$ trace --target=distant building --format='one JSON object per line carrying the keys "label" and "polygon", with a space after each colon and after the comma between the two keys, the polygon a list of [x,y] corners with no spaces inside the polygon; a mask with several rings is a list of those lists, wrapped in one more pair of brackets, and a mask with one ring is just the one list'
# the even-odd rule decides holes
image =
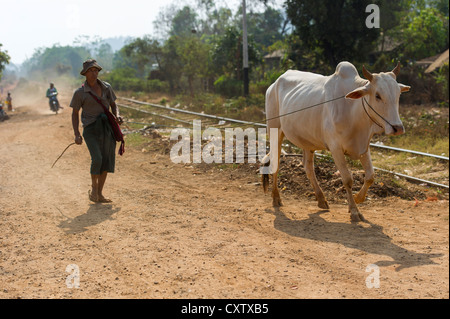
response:
{"label": "distant building", "polygon": [[449,61],[449,48],[445,51],[437,55],[425,58],[416,62],[416,65],[422,66],[422,67],[426,68],[425,73],[430,73],[441,67],[444,63],[448,63]]}
{"label": "distant building", "polygon": [[266,65],[267,70],[268,70],[279,67],[280,62],[282,58],[283,58],[285,53],[284,50],[280,49],[279,50],[275,50],[274,52],[268,54],[263,57]]}

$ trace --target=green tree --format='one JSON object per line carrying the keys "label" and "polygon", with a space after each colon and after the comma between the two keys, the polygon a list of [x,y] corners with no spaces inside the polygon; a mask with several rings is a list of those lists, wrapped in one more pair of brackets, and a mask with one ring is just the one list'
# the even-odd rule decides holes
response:
{"label": "green tree", "polygon": [[[367,13],[365,12],[367,5],[373,3],[373,0],[319,0],[315,1],[305,0],[286,0],[287,14],[294,28],[294,33],[301,42],[301,49],[314,55],[314,65],[307,65],[308,68],[317,69],[324,72],[333,71],[337,64],[343,60],[355,62],[364,61],[369,53],[375,48],[376,42],[380,31],[376,28],[367,28],[366,23]],[[297,54],[295,62],[298,67],[304,68],[308,62],[300,58],[303,54]]]}
{"label": "green tree", "polygon": [[380,28],[379,49],[382,53],[387,48],[387,42],[391,40],[397,31],[399,25],[400,25],[403,18],[407,13],[410,8],[410,0],[400,0],[396,1],[386,0],[381,0],[377,2],[380,9]]}
{"label": "green tree", "polygon": [[137,38],[122,48],[115,58],[115,68],[131,68],[135,70],[138,78],[143,79],[150,79],[150,72],[154,69],[152,65],[156,63],[158,66],[159,79],[167,81],[172,92],[183,88],[183,83],[187,83],[187,88],[192,96],[195,94],[195,84],[196,80],[207,76],[207,68],[209,56],[209,46],[207,42],[203,41],[195,34],[189,32],[182,35],[172,35],[161,46],[157,40],[152,39],[148,36],[141,38]]}
{"label": "green tree", "polygon": [[[215,71],[217,75],[225,74],[241,81],[243,76],[242,72],[243,60],[242,51],[243,53],[242,32],[236,27],[231,27],[226,30],[225,34],[216,40],[212,50],[212,61],[215,68]],[[249,68],[252,69],[261,62],[261,56],[258,50],[257,50],[255,42],[251,34],[248,38],[248,48]]]}
{"label": "green tree", "polygon": [[8,51],[2,51],[1,49],[2,45],[0,42],[0,79],[1,81],[3,71],[5,68],[6,64],[9,64],[10,58],[10,57],[7,52]]}
{"label": "green tree", "polygon": [[162,54],[161,65],[160,69],[169,83],[170,91],[174,92],[181,87],[181,74],[180,70],[182,69],[181,57],[180,57],[178,48],[180,40],[180,38],[176,36],[171,36],[164,44],[162,48]]}
{"label": "green tree", "polygon": [[182,67],[181,72],[187,79],[191,96],[194,96],[194,83],[197,78],[205,77],[206,73],[209,49],[208,45],[200,40],[199,38],[193,36],[182,39],[177,49],[180,60]]}
{"label": "green tree", "polygon": [[406,22],[403,26],[403,31],[401,37],[403,41],[403,52],[402,54],[405,59],[411,59],[416,60],[437,54],[445,50],[448,46],[448,17],[443,16],[436,8],[424,8],[417,12],[411,12]]}
{"label": "green tree", "polygon": [[130,57],[129,58],[125,52],[126,45],[119,50],[115,53],[112,62],[112,67],[113,71],[117,70],[118,69],[125,69],[130,68],[134,70],[136,74],[138,67],[137,63],[133,61]]}
{"label": "green tree", "polygon": [[150,62],[156,61],[159,65],[160,61],[161,48],[158,41],[153,39],[148,36],[143,36],[145,37],[135,39],[127,45],[122,48],[122,52],[133,62],[136,64],[139,78],[145,78],[150,69]]}
{"label": "green tree", "polygon": [[233,25],[232,12],[229,8],[218,8],[207,13],[207,19],[200,21],[202,27],[201,31],[203,34],[214,36],[223,35],[226,29]]}
{"label": "green tree", "polygon": [[45,72],[50,73],[54,72],[58,74],[64,73],[70,71],[72,75],[78,77],[83,61],[90,57],[91,53],[86,48],[82,47],[62,46],[55,45],[50,48],[41,48],[36,50],[31,58],[26,60],[23,64],[24,69],[30,74],[36,72],[41,73]]}
{"label": "green tree", "polygon": [[175,15],[172,20],[172,25],[170,33],[171,36],[189,36],[193,32],[197,32],[198,26],[197,15],[189,6],[185,6],[180,10]]}
{"label": "green tree", "polygon": [[95,55],[94,53],[95,58],[105,71],[106,70],[111,70],[113,65],[113,60],[114,54],[112,48],[110,44],[104,42],[100,44],[98,48],[95,51]]}
{"label": "green tree", "polygon": [[248,33],[253,36],[254,40],[260,47],[265,48],[271,45],[275,42],[283,38],[281,31],[284,20],[281,12],[277,10],[267,6],[264,12],[250,12],[247,16],[247,25]]}

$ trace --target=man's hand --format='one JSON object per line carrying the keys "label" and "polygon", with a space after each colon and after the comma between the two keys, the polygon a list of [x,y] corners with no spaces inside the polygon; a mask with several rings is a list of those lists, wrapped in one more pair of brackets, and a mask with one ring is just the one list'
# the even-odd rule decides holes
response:
{"label": "man's hand", "polygon": [[75,136],[75,142],[76,144],[81,145],[83,141],[83,139],[81,135],[77,135],[79,136]]}

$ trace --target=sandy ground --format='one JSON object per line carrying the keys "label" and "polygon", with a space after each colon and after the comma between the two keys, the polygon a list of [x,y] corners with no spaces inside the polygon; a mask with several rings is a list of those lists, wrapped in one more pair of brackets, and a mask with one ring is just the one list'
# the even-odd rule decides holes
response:
{"label": "sandy ground", "polygon": [[284,207],[273,209],[270,194],[263,194],[257,173],[242,174],[232,169],[199,169],[190,165],[173,164],[168,156],[154,147],[145,152],[127,147],[124,157],[117,156],[116,173],[108,175],[104,194],[114,201],[110,204],[98,204],[88,201],[90,159],[86,146],[72,146],[52,169],[52,164],[73,137],[67,101],[63,100],[64,110],[58,115],[51,114],[44,102],[38,105],[18,105],[10,120],[0,123],[0,298],[312,298],[449,298],[449,200],[415,202],[394,197],[373,198],[359,207],[369,223],[351,224],[344,197],[341,201],[332,203],[329,211],[320,210],[313,199],[283,192]]}

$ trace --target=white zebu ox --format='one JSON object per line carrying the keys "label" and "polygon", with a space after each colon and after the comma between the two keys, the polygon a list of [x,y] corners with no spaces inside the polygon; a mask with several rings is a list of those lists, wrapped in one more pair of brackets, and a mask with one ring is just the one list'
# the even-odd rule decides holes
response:
{"label": "white zebu ox", "polygon": [[[374,172],[369,147],[370,140],[374,134],[400,135],[404,133],[404,128],[399,116],[399,101],[400,93],[409,91],[410,87],[396,82],[400,68],[398,64],[392,72],[372,74],[363,67],[363,74],[367,80],[360,77],[355,67],[350,62],[341,62],[333,75],[324,76],[307,72],[289,70],[277,79],[266,91],[266,108],[267,128],[270,134],[270,128],[278,128],[278,158],[268,153],[271,163],[279,162],[282,141],[284,137],[299,147],[303,149],[303,164],[307,175],[314,189],[319,207],[325,209],[330,208],[318,183],[314,171],[314,150],[330,150],[341,176],[348,198],[348,203],[352,221],[365,220],[355,204],[364,201],[369,187],[374,182]],[[352,192],[353,178],[347,167],[345,155],[355,160],[359,158],[365,171],[364,184],[358,194],[353,197]],[[278,165],[277,170],[273,175],[273,185],[272,194],[274,206],[282,205],[277,185]],[[264,192],[267,192],[269,175],[262,175]],[[363,97],[374,110],[363,106]],[[321,103],[325,103],[311,108],[307,107]],[[309,109],[297,112],[303,108]],[[335,99],[342,96],[346,98]]]}

